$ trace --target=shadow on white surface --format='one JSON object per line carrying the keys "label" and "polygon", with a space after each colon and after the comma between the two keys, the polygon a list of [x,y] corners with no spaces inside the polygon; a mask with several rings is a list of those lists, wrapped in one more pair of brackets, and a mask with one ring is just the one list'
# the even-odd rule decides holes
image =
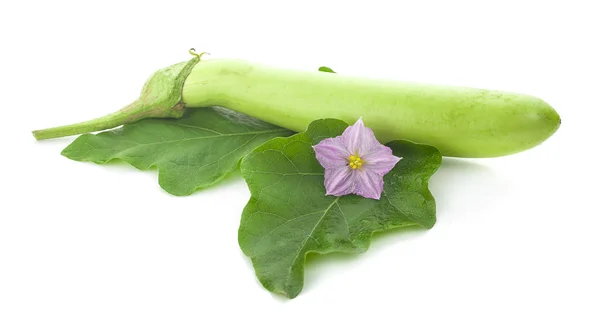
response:
{"label": "shadow on white surface", "polygon": [[497,177],[492,168],[486,165],[471,161],[472,160],[453,158],[443,158],[442,164],[438,170],[431,178],[429,184],[429,188],[436,200],[436,209],[439,222],[439,216],[452,207],[454,207],[455,202],[460,201],[464,201],[462,194],[471,193],[474,187],[481,188],[481,184],[488,184],[491,182],[495,182],[494,178]]}

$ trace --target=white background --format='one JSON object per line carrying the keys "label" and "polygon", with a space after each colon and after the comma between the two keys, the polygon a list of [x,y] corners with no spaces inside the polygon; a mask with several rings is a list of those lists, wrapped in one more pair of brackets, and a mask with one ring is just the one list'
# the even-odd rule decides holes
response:
{"label": "white background", "polygon": [[[0,7],[1,160],[0,167],[0,332],[240,332],[600,332],[600,236],[598,164],[600,93],[599,11],[592,1],[295,1],[192,1],[188,2],[62,1],[4,1]],[[257,281],[250,263],[237,246],[238,219],[250,193],[239,175],[214,188],[186,197],[172,197],[158,187],[156,172],[140,172],[127,165],[100,166],[68,160],[59,153],[73,138],[35,142],[30,130],[79,121],[109,113],[134,100],[146,78],[157,69],[188,59],[187,48],[211,52],[212,57],[234,57],[311,71],[324,64],[347,74],[515,91],[539,96],[559,110],[563,124],[555,135],[536,149],[508,157],[482,160],[446,159],[430,184],[437,201],[438,222],[431,231],[393,231],[376,237],[370,250],[362,255],[330,255],[308,260],[304,292],[292,301],[270,294]]]}

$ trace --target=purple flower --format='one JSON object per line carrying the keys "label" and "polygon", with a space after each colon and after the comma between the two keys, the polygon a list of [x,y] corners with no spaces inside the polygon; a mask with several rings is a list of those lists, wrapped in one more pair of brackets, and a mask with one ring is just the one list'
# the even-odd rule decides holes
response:
{"label": "purple flower", "polygon": [[365,127],[361,117],[354,125],[347,127],[341,136],[324,139],[313,147],[318,161],[325,169],[325,181],[326,195],[340,196],[350,194],[354,194],[373,199],[380,199],[383,188],[383,176],[389,172],[401,158],[394,156],[390,148],[379,143],[370,128]]}

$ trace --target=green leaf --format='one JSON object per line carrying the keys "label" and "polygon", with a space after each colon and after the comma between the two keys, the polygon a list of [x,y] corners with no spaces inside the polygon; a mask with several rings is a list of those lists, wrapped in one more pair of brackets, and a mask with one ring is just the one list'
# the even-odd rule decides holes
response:
{"label": "green leaf", "polygon": [[441,164],[441,155],[436,148],[404,141],[394,141],[388,144],[396,155],[404,158],[384,178],[384,193],[379,201],[352,195],[337,197],[325,195],[323,169],[317,161],[312,147],[323,139],[340,135],[348,125],[340,120],[326,119],[311,123],[307,131],[290,137],[273,139],[258,147],[242,160],[241,169],[251,191],[251,198],[243,212],[238,237],[241,250],[251,258],[257,277],[266,289],[294,299],[303,287],[304,264],[307,253],[319,253],[342,252],[359,253],[367,251],[372,233],[395,228],[414,225],[430,228],[435,224],[435,201],[428,188],[428,180]]}
{"label": "green leaf", "polygon": [[63,155],[76,161],[90,161],[101,164],[114,160],[122,160],[141,170],[157,167],[159,171],[159,184],[166,191],[175,195],[189,195],[198,189],[208,187],[220,181],[229,173],[236,169],[240,159],[261,144],[272,138],[292,135],[290,131],[226,109],[201,108],[189,110],[184,117],[177,119],[146,119],[95,135],[89,134],[82,135],[62,151]]}
{"label": "green leaf", "polygon": [[322,72],[335,73],[337,73],[330,68],[325,66],[324,66],[320,66],[318,70]]}

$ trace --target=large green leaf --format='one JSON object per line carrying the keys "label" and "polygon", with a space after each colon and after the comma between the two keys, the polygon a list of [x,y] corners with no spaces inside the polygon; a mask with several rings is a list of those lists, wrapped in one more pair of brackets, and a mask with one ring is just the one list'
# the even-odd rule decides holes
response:
{"label": "large green leaf", "polygon": [[251,258],[258,278],[266,289],[292,298],[298,295],[303,286],[304,267],[306,254],[310,252],[320,253],[343,252],[359,253],[367,250],[373,232],[414,225],[430,228],[435,224],[435,201],[428,189],[428,180],[441,164],[441,155],[436,148],[404,141],[394,141],[388,144],[396,156],[404,157],[384,179],[384,192],[380,200],[368,199],[353,195],[339,197],[325,196],[323,169],[317,161],[312,146],[323,139],[340,135],[348,125],[340,120],[327,119],[312,122],[307,131],[285,138],[274,139],[258,147],[243,159],[241,164],[242,174],[248,183],[252,196],[243,212],[239,234],[239,244],[244,253]]}
{"label": "large green leaf", "polygon": [[63,150],[62,154],[71,159],[79,161],[90,161],[100,164],[116,159],[123,160],[141,170],[157,167],[159,171],[159,184],[166,191],[175,195],[189,195],[197,189],[210,186],[221,180],[229,173],[237,168],[239,160],[257,146],[274,137],[289,136],[292,132],[238,113],[223,109],[202,108],[189,110],[181,119],[146,119],[95,135],[83,134]]}

